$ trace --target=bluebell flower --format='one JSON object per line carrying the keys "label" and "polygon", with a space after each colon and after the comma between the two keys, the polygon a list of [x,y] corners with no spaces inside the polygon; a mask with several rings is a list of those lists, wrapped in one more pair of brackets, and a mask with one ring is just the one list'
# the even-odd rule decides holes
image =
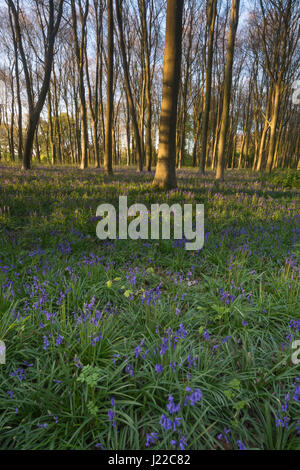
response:
{"label": "bluebell flower", "polygon": [[241,440],[238,440],[237,443],[238,447],[239,445],[239,450],[247,450],[246,446],[245,446]]}
{"label": "bluebell flower", "polygon": [[109,409],[108,412],[109,421],[111,422],[113,427],[116,427],[115,417],[116,415],[115,411],[114,411],[111,409]]}
{"label": "bluebell flower", "polygon": [[277,415],[276,423],[276,427],[282,427],[288,429],[289,425],[290,418],[286,416],[284,416],[281,418]]}
{"label": "bluebell flower", "polygon": [[188,363],[188,366],[189,368],[196,367],[197,363],[197,359],[199,358],[195,357],[191,356],[193,355],[188,355],[187,359]]}
{"label": "bluebell flower", "polygon": [[43,349],[46,350],[47,350],[50,344],[49,339],[47,336],[43,336]]}
{"label": "bluebell flower", "polygon": [[287,411],[289,400],[290,402],[290,394],[287,394],[285,397],[285,401],[283,405],[282,406],[282,410],[283,412]]}
{"label": "bluebell flower", "polygon": [[175,431],[181,424],[181,419],[183,418],[175,417],[173,421],[164,414],[162,414],[160,419],[160,423],[162,426],[164,430],[168,430],[172,429]]}
{"label": "bluebell flower", "polygon": [[179,440],[179,449],[181,450],[185,450],[186,445],[187,447],[187,442],[185,437],[183,435]]}
{"label": "bluebell flower", "polygon": [[178,442],[173,439],[170,442],[171,445],[175,447],[179,447],[180,450],[185,450],[185,449],[187,445],[186,437],[185,436],[181,436]]}
{"label": "bluebell flower", "polygon": [[210,338],[210,336],[206,329],[204,331],[203,337],[204,335],[204,339],[208,341]]}
{"label": "bluebell flower", "polygon": [[231,336],[227,336],[223,338],[222,341],[223,344],[227,342],[230,338],[231,340]]}
{"label": "bluebell flower", "polygon": [[15,372],[11,372],[9,376],[16,377],[20,380],[18,381],[22,381],[26,379],[26,370],[21,368],[18,368]]}
{"label": "bluebell flower", "polygon": [[98,334],[100,335],[94,337],[91,339],[91,343],[93,347],[97,345],[96,344],[102,340],[103,338],[102,334]]}
{"label": "bluebell flower", "polygon": [[57,333],[56,344],[57,345],[61,345],[63,341],[64,337],[64,336],[59,335],[59,333]]}
{"label": "bluebell flower", "polygon": [[42,424],[38,423],[37,426],[42,429],[44,429],[48,427],[48,423],[44,423]]}
{"label": "bluebell flower", "polygon": [[128,364],[125,369],[125,372],[129,374],[131,376],[129,377],[134,377],[134,369],[132,365],[133,364]]}
{"label": "bluebell flower", "polygon": [[294,400],[298,402],[300,402],[300,385],[297,385],[295,388],[294,392],[293,399]]}
{"label": "bluebell flower", "polygon": [[164,414],[162,414],[160,419],[160,423],[162,426],[164,430],[168,430],[172,428],[172,421]]}
{"label": "bluebell flower", "polygon": [[184,406],[187,406],[188,401],[192,407],[193,406],[198,402],[200,401],[203,395],[202,391],[199,389],[195,389],[193,392],[192,389],[190,387],[186,387],[186,389],[184,389],[188,392],[191,392],[191,394],[185,397]]}
{"label": "bluebell flower", "polygon": [[224,432],[220,434],[217,436],[218,440],[221,440],[223,437],[225,441],[228,445],[229,444],[229,440],[227,436],[227,435],[231,433],[231,430],[229,429],[224,428]]}
{"label": "bluebell flower", "polygon": [[167,352],[169,347],[168,338],[164,337],[163,336],[162,341],[160,348],[160,355],[162,356]]}
{"label": "bluebell flower", "polygon": [[100,448],[101,450],[105,450],[105,449],[102,443],[98,443],[94,446],[97,448]]}
{"label": "bluebell flower", "polygon": [[169,401],[167,407],[168,410],[170,414],[174,414],[179,412],[180,408],[180,404],[179,402],[176,406],[175,404],[173,396],[170,393],[169,397]]}
{"label": "bluebell flower", "polygon": [[150,447],[151,445],[155,444],[155,442],[158,438],[158,433],[154,432],[153,432],[149,434],[147,432],[146,437],[146,441],[145,445],[146,447]]}

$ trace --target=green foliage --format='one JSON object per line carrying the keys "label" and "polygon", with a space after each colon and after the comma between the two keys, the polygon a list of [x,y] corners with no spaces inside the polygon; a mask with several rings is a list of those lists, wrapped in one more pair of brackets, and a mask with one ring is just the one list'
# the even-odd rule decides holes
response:
{"label": "green foliage", "polygon": [[264,174],[262,177],[262,182],[267,182],[279,188],[288,189],[300,189],[300,170],[276,170],[269,175]]}
{"label": "green foliage", "polygon": [[89,386],[93,388],[96,387],[97,384],[100,379],[102,372],[100,368],[89,365],[85,365],[87,366],[84,366],[77,380],[80,383],[85,383]]}

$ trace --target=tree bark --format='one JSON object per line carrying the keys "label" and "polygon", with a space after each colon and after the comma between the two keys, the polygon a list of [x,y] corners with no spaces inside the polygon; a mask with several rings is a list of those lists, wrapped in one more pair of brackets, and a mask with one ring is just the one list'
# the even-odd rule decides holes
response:
{"label": "tree bark", "polygon": [[108,29],[108,40],[107,69],[107,95],[106,118],[105,143],[104,162],[104,167],[106,174],[110,175],[113,173],[112,166],[112,134],[113,112],[113,89],[114,69],[113,71],[114,63],[114,35],[113,10],[113,5],[112,0],[107,0],[107,7]]}
{"label": "tree bark", "polygon": [[47,42],[45,45],[44,72],[43,80],[36,104],[34,102],[32,86],[32,82],[30,76],[27,59],[24,51],[20,24],[19,19],[19,14],[12,0],[8,0],[8,3],[14,18],[14,24],[16,37],[24,71],[28,102],[29,112],[29,118],[23,155],[23,161],[22,170],[29,170],[31,166],[31,160],[33,148],[34,138],[40,115],[46,99],[49,88],[51,75],[52,66],[54,55],[54,44],[62,16],[64,0],[60,0],[58,7],[56,19],[54,13],[54,0],[49,0],[49,15],[47,33]]}
{"label": "tree bark", "polygon": [[166,32],[163,74],[163,85],[159,137],[159,144],[157,165],[153,185],[157,186],[164,189],[169,189],[177,187],[176,174],[176,134],[177,106],[180,76],[182,48],[182,26],[183,4],[183,0],[167,0]]}
{"label": "tree bark", "polygon": [[212,75],[213,53],[214,31],[216,15],[217,4],[217,0],[209,0],[207,23],[209,29],[208,46],[207,53],[206,76],[205,106],[203,119],[202,138],[202,149],[200,159],[200,174],[204,176],[205,170],[205,166],[207,147],[208,129],[210,108],[211,94]]}
{"label": "tree bark", "polygon": [[218,157],[216,179],[219,180],[224,180],[225,154],[226,139],[228,127],[231,94],[232,80],[232,70],[233,66],[235,42],[237,26],[238,26],[240,0],[232,0],[232,5],[227,50],[226,65],[225,76],[224,91],[222,113],[222,117],[220,134],[218,146]]}
{"label": "tree bark", "polygon": [[143,170],[143,160],[141,140],[135,107],[133,97],[130,81],[129,70],[125,46],[123,26],[122,11],[122,0],[115,0],[119,37],[119,41],[122,60],[124,76],[125,85],[125,89],[127,96],[130,111],[132,119],[133,128],[134,132],[136,148],[138,159],[138,170],[141,171]]}

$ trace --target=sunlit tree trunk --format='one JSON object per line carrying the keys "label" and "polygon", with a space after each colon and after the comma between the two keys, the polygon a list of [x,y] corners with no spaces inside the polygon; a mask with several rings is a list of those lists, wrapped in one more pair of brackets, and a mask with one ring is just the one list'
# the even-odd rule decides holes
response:
{"label": "sunlit tree trunk", "polygon": [[113,174],[112,165],[112,134],[113,112],[113,83],[114,69],[113,71],[114,63],[114,34],[113,27],[114,29],[113,14],[113,5],[112,0],[107,0],[107,7],[108,29],[108,42],[107,49],[108,47],[107,58],[107,94],[106,117],[105,142],[104,163],[105,172],[108,174]]}
{"label": "sunlit tree trunk", "polygon": [[52,111],[51,94],[49,89],[48,98],[48,118],[49,136],[51,153],[51,157],[52,165],[55,165],[56,161],[56,147],[54,138],[53,119]]}
{"label": "sunlit tree trunk", "polygon": [[158,157],[155,176],[153,184],[164,189],[175,188],[177,184],[176,179],[176,171],[175,167],[176,161],[176,133],[177,105],[181,63],[182,45],[182,26],[183,4],[183,0],[167,0],[166,32],[163,75],[163,85],[159,137],[159,142]]}
{"label": "sunlit tree trunk", "polygon": [[279,83],[276,83],[274,87],[274,99],[272,116],[270,124],[270,135],[269,148],[267,162],[266,166],[266,170],[269,174],[271,172],[274,158],[275,147],[276,143],[276,132],[278,119],[280,98],[280,87]]}

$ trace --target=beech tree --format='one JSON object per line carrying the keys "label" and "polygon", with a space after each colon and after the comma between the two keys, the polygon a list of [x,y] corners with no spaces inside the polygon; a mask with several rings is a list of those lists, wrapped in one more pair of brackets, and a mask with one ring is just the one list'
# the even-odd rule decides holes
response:
{"label": "beech tree", "polygon": [[80,168],[83,169],[87,168],[88,164],[88,135],[87,110],[85,92],[84,73],[86,41],[86,31],[87,17],[89,9],[89,1],[85,0],[84,5],[81,0],[78,0],[80,27],[80,30],[78,27],[77,10],[75,0],[71,0],[72,20],[73,34],[75,49],[75,53],[78,71],[78,75],[80,103],[81,131],[81,161]]}
{"label": "beech tree", "polygon": [[116,0],[115,4],[116,6],[116,13],[118,26],[120,50],[122,59],[124,77],[125,87],[128,103],[131,115],[134,133],[136,147],[138,159],[138,170],[141,171],[143,170],[143,163],[142,146],[140,133],[138,125],[136,110],[133,97],[132,89],[130,81],[129,69],[126,51],[124,36],[123,24],[122,11],[122,0]]}
{"label": "beech tree", "polygon": [[157,165],[153,185],[165,189],[175,188],[177,184],[176,177],[176,132],[177,110],[178,95],[181,65],[182,43],[182,28],[183,0],[168,0],[167,5],[166,28],[165,45],[163,75],[163,84],[159,136],[159,143]]}
{"label": "beech tree", "polygon": [[7,0],[8,5],[13,17],[12,27],[14,40],[18,48],[24,71],[28,104],[29,115],[23,154],[23,164],[22,168],[26,170],[30,169],[32,152],[34,140],[41,112],[45,102],[49,88],[54,54],[54,45],[62,17],[64,0],[60,0],[58,3],[53,0],[48,0],[48,11],[44,15],[47,19],[45,26],[47,32],[44,36],[45,41],[44,46],[44,71],[42,85],[36,100],[34,98],[34,92],[32,87],[32,83],[26,55],[24,50],[22,32],[20,21],[20,9],[15,4],[14,0]]}
{"label": "beech tree", "polygon": [[209,119],[210,108],[211,94],[212,76],[213,54],[214,32],[216,15],[217,7],[217,0],[209,0],[208,3],[207,21],[208,37],[207,55],[207,59],[205,63],[206,86],[205,95],[205,100],[203,120],[202,129],[202,141],[201,143],[202,147],[200,159],[200,174],[204,175],[205,169],[205,165],[207,153],[207,142]]}
{"label": "beech tree", "polygon": [[114,33],[113,10],[113,4],[112,0],[107,0],[108,33],[108,42],[107,65],[107,94],[106,117],[105,147],[104,160],[104,167],[107,174],[112,174],[112,135],[113,113],[113,98],[114,60]]}
{"label": "beech tree", "polygon": [[239,17],[239,12],[240,0],[232,0],[232,4],[227,48],[226,63],[224,87],[222,110],[221,125],[218,147],[218,159],[216,179],[224,180],[225,154],[226,139],[228,127],[231,94],[232,78],[232,72],[234,56],[235,40]]}

